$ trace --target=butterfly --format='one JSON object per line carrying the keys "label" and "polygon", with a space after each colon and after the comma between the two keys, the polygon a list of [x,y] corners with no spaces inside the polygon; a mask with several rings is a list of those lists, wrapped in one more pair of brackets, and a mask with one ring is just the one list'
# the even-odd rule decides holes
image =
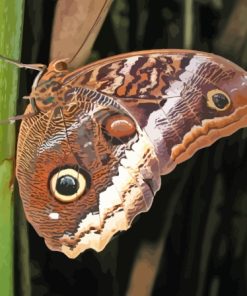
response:
{"label": "butterfly", "polygon": [[218,139],[229,135],[241,128],[247,126],[247,72],[231,62],[219,56],[198,51],[170,49],[172,50],[151,50],[122,54],[98,61],[73,71],[69,71],[66,59],[52,61],[47,68],[42,65],[33,67],[40,71],[35,80],[29,98],[30,102],[22,118],[17,147],[16,174],[26,217],[51,250],[62,252],[70,258],[74,258],[87,249],[102,250],[116,233],[128,229],[137,215],[150,209],[155,195],[161,185],[160,176],[170,173],[178,164],[190,158],[197,150],[210,145]]}

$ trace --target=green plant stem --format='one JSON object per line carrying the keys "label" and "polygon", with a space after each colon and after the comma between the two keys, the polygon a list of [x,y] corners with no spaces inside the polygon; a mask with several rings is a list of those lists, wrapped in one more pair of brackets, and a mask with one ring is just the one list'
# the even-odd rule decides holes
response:
{"label": "green plant stem", "polygon": [[[13,199],[14,163],[15,153],[15,126],[10,124],[2,125],[0,127],[0,239],[0,295],[7,296],[14,295],[13,248]],[[0,53],[5,56],[10,58],[19,59],[21,51],[21,44],[23,17],[24,0],[0,0]],[[7,65],[4,61],[0,61],[0,120],[6,119],[15,114],[18,89],[18,70],[12,65]]]}

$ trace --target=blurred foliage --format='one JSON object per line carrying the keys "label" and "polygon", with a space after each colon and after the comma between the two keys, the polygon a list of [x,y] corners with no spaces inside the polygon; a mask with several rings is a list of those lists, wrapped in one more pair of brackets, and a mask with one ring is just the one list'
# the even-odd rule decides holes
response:
{"label": "blurred foliage", "polygon": [[[247,130],[241,130],[232,136],[221,140],[211,147],[198,152],[192,159],[178,166],[175,171],[163,178],[163,187],[157,195],[150,211],[140,216],[129,231],[116,237],[102,253],[88,251],[82,254],[75,260],[68,260],[64,255],[49,251],[42,240],[29,225],[29,234],[32,295],[83,295],[87,289],[90,295],[125,295],[220,296],[238,296],[247,295],[246,227],[247,191]],[[190,47],[194,49],[220,54],[246,68],[247,64],[247,37],[246,0],[233,1],[221,0],[178,0],[162,1],[140,0],[115,0],[95,44],[91,60],[98,59],[118,53],[136,50],[159,48],[179,48]],[[56,1],[26,0],[22,62],[38,62],[48,63],[50,37],[53,17]],[[27,95],[33,76],[22,73],[22,93]],[[17,273],[16,286],[20,287]],[[20,251],[17,247],[16,256],[20,256]]]}

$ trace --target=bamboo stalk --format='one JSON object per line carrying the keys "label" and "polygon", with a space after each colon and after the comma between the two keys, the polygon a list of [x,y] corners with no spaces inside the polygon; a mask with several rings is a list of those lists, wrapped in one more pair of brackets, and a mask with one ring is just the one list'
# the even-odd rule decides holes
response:
{"label": "bamboo stalk", "polygon": [[[0,208],[0,294],[5,296],[14,295],[14,284],[13,267],[14,263],[13,256],[13,216],[14,212],[13,201],[13,185],[14,175],[13,171],[14,167],[15,149],[15,129],[14,125],[0,125]],[[21,43],[23,16],[24,0],[0,0],[0,53],[5,56],[16,59],[20,58],[21,48]],[[15,114],[16,106],[16,101],[18,89],[18,72],[16,68],[1,61],[0,68],[0,119],[6,119]]]}

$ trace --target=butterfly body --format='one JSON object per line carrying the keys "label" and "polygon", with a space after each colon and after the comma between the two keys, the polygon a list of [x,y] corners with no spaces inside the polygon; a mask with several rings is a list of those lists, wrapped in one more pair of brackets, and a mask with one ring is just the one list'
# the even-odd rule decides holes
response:
{"label": "butterfly body", "polygon": [[[226,136],[247,125],[247,74],[243,69],[220,57],[200,52],[181,50],[160,50],[132,53],[109,58],[70,72],[62,60],[52,62],[30,95],[34,99],[38,111],[36,115],[22,121],[18,143],[16,172],[26,216],[39,234],[44,237],[49,248],[60,251],[73,258],[86,249],[91,248],[101,251],[116,232],[128,229],[136,215],[149,209],[156,191],[160,188],[160,175],[166,174],[173,170],[177,164],[189,158],[200,148],[208,146],[221,137]],[[26,113],[32,112],[31,105],[27,107]]]}

